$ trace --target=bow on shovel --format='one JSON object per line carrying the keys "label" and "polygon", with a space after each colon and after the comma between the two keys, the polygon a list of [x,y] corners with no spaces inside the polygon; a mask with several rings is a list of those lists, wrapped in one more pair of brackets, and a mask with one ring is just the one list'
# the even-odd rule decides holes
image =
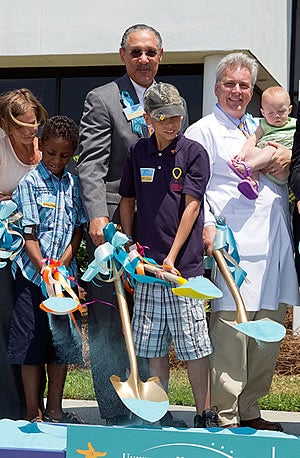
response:
{"label": "bow on shovel", "polygon": [[232,274],[229,270],[223,254],[223,248],[212,251],[217,265],[234,299],[237,310],[236,319],[234,322],[230,322],[223,319],[221,321],[244,334],[257,340],[257,341],[270,342],[276,342],[281,340],[284,338],[286,331],[285,327],[281,324],[267,318],[253,321],[248,321],[248,318],[245,305],[239,289],[233,278]]}
{"label": "bow on shovel", "polygon": [[[176,287],[172,287],[172,291],[175,295],[193,298],[196,299],[206,299],[219,298],[223,296],[222,291],[218,288],[208,279],[204,277],[200,276],[188,280],[178,275],[173,274],[161,268],[156,265],[150,264],[147,262],[143,262],[142,265],[145,270],[153,274],[160,272],[162,273],[165,280],[176,283],[180,286]],[[142,261],[145,261],[135,249],[129,251],[129,258],[132,260],[138,258]]]}
{"label": "bow on shovel", "polygon": [[[77,309],[82,314],[82,308],[79,299],[71,287],[68,278],[68,272],[65,266],[60,266],[59,261],[51,259],[49,260],[44,260],[44,264],[42,268],[41,273],[43,279],[45,291],[49,297],[40,304],[40,308],[45,311],[57,315],[64,315],[69,314],[78,333],[81,334],[73,314]],[[70,295],[66,297],[63,290]]]}

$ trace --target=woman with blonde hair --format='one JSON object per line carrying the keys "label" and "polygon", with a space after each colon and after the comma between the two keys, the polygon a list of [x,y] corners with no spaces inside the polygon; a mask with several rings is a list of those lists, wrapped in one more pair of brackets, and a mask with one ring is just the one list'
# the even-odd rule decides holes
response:
{"label": "woman with blonde hair", "polygon": [[[41,156],[38,147],[38,140],[37,135],[38,127],[46,121],[48,117],[46,110],[30,90],[23,88],[10,91],[0,95],[0,126],[2,130],[0,138],[0,201],[9,200],[12,192],[23,177],[39,163]],[[19,367],[8,364],[7,351],[11,314],[14,301],[14,280],[12,276],[10,262],[8,261],[6,266],[0,270],[0,283],[1,287],[0,302],[0,418],[21,419],[24,415],[24,406],[23,391]]]}

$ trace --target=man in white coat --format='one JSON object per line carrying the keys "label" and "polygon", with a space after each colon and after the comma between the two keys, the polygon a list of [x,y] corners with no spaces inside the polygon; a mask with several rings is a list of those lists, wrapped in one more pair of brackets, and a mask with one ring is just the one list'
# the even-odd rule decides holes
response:
{"label": "man in white coat", "polygon": [[[257,320],[267,317],[283,324],[287,305],[299,305],[297,278],[294,265],[288,209],[288,193],[287,186],[279,186],[261,173],[259,183],[259,197],[255,200],[249,200],[238,191],[237,184],[239,179],[226,163],[239,153],[246,138],[257,128],[251,115],[246,114],[246,108],[252,97],[258,70],[257,62],[243,53],[232,53],[222,58],[217,67],[216,74],[215,93],[218,102],[211,114],[201,119],[187,129],[185,136],[201,143],[206,149],[210,158],[211,176],[207,189],[206,197],[209,209],[206,213],[206,226],[203,233],[207,254],[211,254],[215,232],[214,217],[225,217],[227,223],[233,231],[241,261],[240,265],[246,271],[249,282],[244,282],[241,287],[241,293],[246,303],[249,320]],[[218,406],[221,425],[225,427],[247,426],[255,428],[282,431],[280,423],[268,422],[261,418],[258,399],[268,393],[272,379],[281,342],[259,344],[219,320],[235,321],[236,307],[232,296],[219,273],[216,280],[224,294],[223,298],[212,301],[212,312],[210,322],[210,330],[214,351],[210,358],[211,376],[211,404]],[[265,171],[274,175],[289,166],[291,154],[288,149],[274,143],[277,150]]]}

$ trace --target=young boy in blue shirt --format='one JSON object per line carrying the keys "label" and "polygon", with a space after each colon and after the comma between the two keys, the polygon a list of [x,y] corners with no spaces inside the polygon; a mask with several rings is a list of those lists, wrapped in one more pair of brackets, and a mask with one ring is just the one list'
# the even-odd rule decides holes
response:
{"label": "young boy in blue shirt", "polygon": [[[77,177],[69,173],[65,168],[77,148],[78,140],[78,128],[73,120],[62,116],[54,116],[47,121],[43,127],[39,141],[39,148],[42,153],[42,159],[35,169],[27,174],[21,181],[11,197],[18,204],[18,209],[23,215],[22,221],[25,243],[25,247],[14,260],[12,268],[16,278],[16,300],[12,316],[9,349],[9,361],[13,364],[20,364],[26,401],[26,420],[31,421],[41,421],[75,423],[82,422],[74,414],[62,411],[62,401],[64,384],[67,371],[67,364],[82,363],[81,339],[70,323],[68,315],[58,316],[45,313],[39,306],[45,298],[41,291],[42,279],[41,272],[43,259],[51,258],[59,261],[61,265],[66,266],[71,276],[76,276],[76,262],[74,257],[81,241],[84,218]],[[42,367],[47,363],[48,383],[48,394],[45,412],[40,403],[39,388],[40,388]]]}
{"label": "young boy in blue shirt", "polygon": [[[120,211],[122,229],[129,236],[133,236],[133,222],[136,203],[137,209],[137,239],[140,244],[149,247],[147,254],[167,270],[175,274],[177,268],[186,279],[203,274],[203,256],[204,248],[202,240],[203,220],[203,197],[209,177],[209,161],[205,149],[196,142],[189,140],[180,134],[181,120],[185,113],[181,97],[174,86],[164,83],[160,83],[149,88],[144,95],[145,120],[155,133],[149,138],[140,140],[130,147],[124,169],[119,190],[121,196]],[[194,396],[197,413],[194,420],[194,427],[212,426],[217,419],[216,413],[209,409],[208,366],[208,356],[212,350],[202,301],[183,297],[175,296],[169,287],[156,284],[147,284],[137,283],[134,295],[134,307],[132,327],[137,355],[149,358],[150,374],[158,377],[167,392],[169,379],[169,352],[172,339],[178,359],[187,361],[188,374]]]}

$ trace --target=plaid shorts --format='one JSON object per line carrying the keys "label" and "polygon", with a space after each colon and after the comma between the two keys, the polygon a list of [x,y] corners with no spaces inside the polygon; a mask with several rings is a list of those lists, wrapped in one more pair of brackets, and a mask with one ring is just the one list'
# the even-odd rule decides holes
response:
{"label": "plaid shorts", "polygon": [[203,301],[184,297],[176,296],[169,287],[158,284],[151,284],[137,283],[134,295],[134,308],[132,322],[132,329],[136,352],[138,356],[152,358],[159,357],[163,357],[169,354],[172,339],[178,360],[192,360],[202,358],[212,353],[212,348],[208,332],[205,312],[203,306]]}

